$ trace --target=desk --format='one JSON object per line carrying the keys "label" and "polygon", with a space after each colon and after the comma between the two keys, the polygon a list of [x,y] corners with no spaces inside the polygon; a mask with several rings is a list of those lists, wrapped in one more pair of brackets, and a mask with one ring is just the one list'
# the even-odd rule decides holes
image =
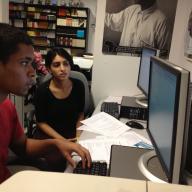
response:
{"label": "desk", "polygon": [[93,59],[87,59],[83,57],[80,57],[74,56],[73,59],[74,64],[76,64],[83,70],[90,71],[90,70],[92,67],[93,63]]}
{"label": "desk", "polygon": [[[87,131],[83,131],[82,134],[81,134],[79,139],[81,140],[90,139],[96,138],[97,135],[98,137],[98,134],[92,133]],[[142,129],[134,129],[135,132],[141,135],[147,139],[150,140],[148,135],[145,129],[141,130]],[[101,105],[103,101],[100,101],[98,105],[96,107],[93,113],[93,115],[100,112]],[[129,120],[125,118],[124,118],[120,118],[120,121],[124,123],[125,123]],[[142,123],[144,126],[145,128],[146,126],[146,122],[142,121]]]}
{"label": "desk", "polygon": [[[90,139],[94,139],[98,136],[100,135],[98,134],[86,131],[83,131],[80,136],[79,139],[79,141],[84,140]],[[136,129],[134,131],[139,134],[148,139],[149,139],[148,134],[147,135],[145,128],[144,130]],[[103,101],[99,102],[99,103],[95,109],[93,115],[99,112],[100,112],[100,108]],[[65,171],[65,172],[70,173],[74,170],[73,169],[70,165],[68,165],[66,170]],[[127,122],[128,119],[124,118],[119,119],[123,122]],[[75,161],[79,161],[80,160],[79,157],[75,156],[74,159]],[[147,126],[145,125],[144,125],[145,127]]]}
{"label": "desk", "polygon": [[22,192],[36,192],[34,191],[43,192],[65,192],[63,191],[70,192],[102,192],[106,191],[113,192],[163,192],[192,192],[192,187],[188,186],[167,184],[161,184],[137,180],[124,179],[114,178],[99,176],[94,176],[71,174],[63,173],[32,171],[23,171],[14,175],[0,185],[0,192],[11,192],[15,191]]}
{"label": "desk", "polygon": [[[110,176],[115,177],[123,178],[138,179],[146,179],[143,175],[139,169],[138,164],[140,158],[144,153],[148,152],[148,150],[140,149],[140,150],[134,147],[125,147],[119,146],[121,147],[116,150],[116,153],[114,149],[110,151],[114,153],[111,153],[111,158],[109,166],[110,168]],[[92,133],[87,131],[83,131],[81,135],[79,140],[95,139],[99,134]],[[145,129],[132,129],[133,132],[135,132],[140,135],[149,140],[148,134],[147,133]],[[94,114],[100,112],[100,108],[102,103],[101,101],[96,108],[94,112]],[[120,118],[120,121],[125,123],[129,120],[125,118]],[[162,173],[159,176],[164,175],[160,168],[158,173]],[[142,121],[142,122],[145,128],[146,126],[146,122]],[[98,152],[99,148],[95,151],[97,151],[98,157],[100,157]],[[160,167],[158,162],[156,168]],[[102,145],[101,149],[106,150],[105,149]],[[108,153],[110,149],[109,148],[106,152]],[[95,159],[94,153],[92,153],[92,154]],[[91,151],[93,152],[93,151],[94,147]],[[160,177],[163,178],[165,177]]]}

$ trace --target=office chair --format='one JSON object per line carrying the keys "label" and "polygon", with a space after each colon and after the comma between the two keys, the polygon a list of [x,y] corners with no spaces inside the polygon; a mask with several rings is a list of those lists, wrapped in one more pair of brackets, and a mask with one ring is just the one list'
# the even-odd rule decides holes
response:
{"label": "office chair", "polygon": [[85,100],[84,113],[85,117],[87,117],[91,115],[93,111],[94,108],[92,96],[90,92],[89,85],[87,79],[83,73],[75,71],[71,71],[70,77],[76,79],[80,80],[84,85],[85,91]]}
{"label": "office chair", "polygon": [[[70,76],[72,78],[80,80],[83,84],[85,89],[85,102],[84,111],[85,117],[90,116],[92,113],[94,108],[93,101],[90,91],[89,86],[87,79],[84,74],[78,71],[71,71]],[[42,79],[40,83],[40,84],[47,81],[52,77],[50,73],[46,75],[42,78]]]}
{"label": "office chair", "polygon": [[[71,71],[70,76],[72,78],[80,80],[83,84],[85,89],[85,101],[84,112],[85,118],[90,116],[92,113],[94,109],[94,105],[92,96],[90,92],[89,85],[87,79],[84,74],[78,71]],[[35,112],[33,111],[31,111],[29,117],[28,117],[29,122],[29,126],[27,132],[27,136],[32,138],[36,130],[35,116]],[[43,83],[51,79],[51,75],[50,73],[46,75],[39,81],[39,84]]]}

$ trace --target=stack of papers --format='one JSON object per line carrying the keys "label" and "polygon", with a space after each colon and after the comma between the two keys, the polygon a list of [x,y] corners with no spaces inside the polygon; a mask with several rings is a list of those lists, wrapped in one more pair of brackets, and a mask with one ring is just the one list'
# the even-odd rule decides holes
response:
{"label": "stack of papers", "polygon": [[151,149],[153,148],[151,142],[142,136],[138,134],[133,131],[129,127],[113,117],[108,114],[104,112],[101,112],[87,119],[82,121],[83,125],[77,129],[82,130],[83,130],[99,134],[100,135],[93,139],[81,140],[79,142],[80,144],[89,150],[92,158],[92,160],[96,161],[100,160],[105,161],[109,164],[110,158],[111,146],[114,145],[132,146],[135,147],[147,148]]}
{"label": "stack of papers", "polygon": [[[145,139],[144,138],[145,142],[144,142],[142,137],[139,136],[139,135],[132,131],[129,131],[125,133],[120,137],[114,138],[109,138],[100,136],[94,139],[91,139],[79,141],[80,144],[89,150],[90,154],[91,154],[92,160],[97,161],[106,161],[109,165],[110,160],[110,156],[111,148],[112,145],[116,145],[131,146],[140,147],[142,144],[147,146],[151,149],[152,147],[149,141],[147,144]],[[140,146],[137,146],[138,143],[140,143]]]}
{"label": "stack of papers", "polygon": [[110,137],[117,137],[124,133],[125,132],[131,129],[123,123],[118,120],[110,115],[104,112],[100,112],[85,120],[84,120],[80,122],[87,126],[84,126],[79,129],[81,130],[85,130],[103,135]]}

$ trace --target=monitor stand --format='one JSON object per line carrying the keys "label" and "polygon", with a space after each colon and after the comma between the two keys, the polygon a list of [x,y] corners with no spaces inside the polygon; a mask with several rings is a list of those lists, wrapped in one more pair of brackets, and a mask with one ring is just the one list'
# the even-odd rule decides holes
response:
{"label": "monitor stand", "polygon": [[168,183],[168,180],[163,171],[160,164],[157,156],[155,152],[156,151],[151,151],[144,153],[140,158],[138,162],[138,166],[142,174],[149,180],[153,182],[164,183]]}
{"label": "monitor stand", "polygon": [[[149,153],[150,152],[155,150],[133,147],[117,145],[112,145],[111,150],[110,164],[109,171],[109,176],[114,177],[125,178],[143,180],[151,180],[151,178],[149,178],[143,174],[143,170],[139,167],[141,163],[137,163],[141,160],[143,165],[143,163],[142,156]],[[155,157],[155,152],[153,152],[151,158],[144,158],[147,159],[147,168],[143,168],[149,170],[152,174],[164,181],[168,181],[166,176],[157,157],[156,155]]]}
{"label": "monitor stand", "polygon": [[142,106],[147,108],[148,106],[148,99],[144,96],[142,97],[136,97],[136,103]]}

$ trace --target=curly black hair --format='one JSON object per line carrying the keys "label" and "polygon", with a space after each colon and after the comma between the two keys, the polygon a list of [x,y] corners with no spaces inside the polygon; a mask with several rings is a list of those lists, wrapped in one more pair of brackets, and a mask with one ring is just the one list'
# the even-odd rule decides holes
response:
{"label": "curly black hair", "polygon": [[8,62],[10,56],[18,51],[18,45],[20,44],[33,45],[33,43],[31,39],[27,34],[27,33],[17,28],[5,23],[0,23],[0,61],[3,63],[7,63],[7,60]]}

